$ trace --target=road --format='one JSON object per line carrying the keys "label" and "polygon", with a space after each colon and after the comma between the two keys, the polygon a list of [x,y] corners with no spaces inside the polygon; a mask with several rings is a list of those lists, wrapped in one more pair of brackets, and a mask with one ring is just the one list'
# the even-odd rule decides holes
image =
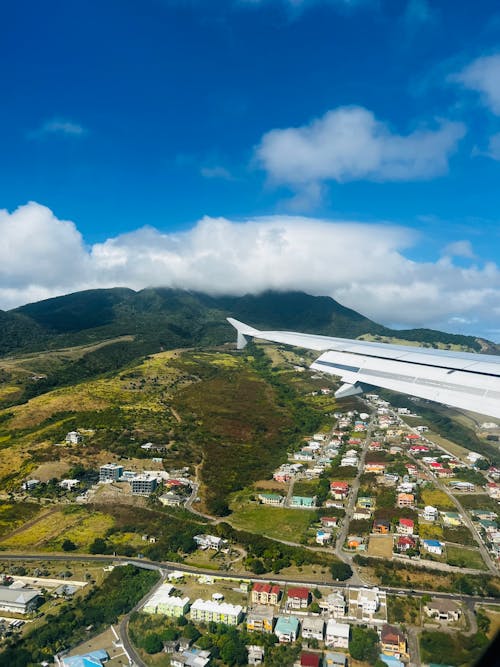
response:
{"label": "road", "polygon": [[335,553],[338,558],[352,567],[353,571],[353,575],[350,581],[356,585],[364,585],[365,583],[361,577],[353,564],[353,554],[348,554],[343,550],[343,546],[347,538],[350,523],[355,507],[360,485],[360,478],[363,471],[367,451],[372,439],[372,433],[375,423],[376,413],[371,405],[368,404],[371,411],[371,415],[365,438],[364,445],[360,457],[358,472],[356,477],[351,484],[351,489],[345,516],[342,521],[341,529],[336,536]]}

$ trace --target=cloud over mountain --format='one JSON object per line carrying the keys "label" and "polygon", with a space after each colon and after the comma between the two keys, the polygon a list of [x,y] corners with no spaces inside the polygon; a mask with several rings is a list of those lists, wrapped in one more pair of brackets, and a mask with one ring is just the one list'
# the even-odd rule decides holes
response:
{"label": "cloud over mountain", "polygon": [[401,226],[315,219],[295,216],[274,216],[235,222],[222,218],[205,217],[187,232],[163,233],[151,227],[144,227],[87,247],[74,223],[60,220],[46,207],[32,202],[11,213],[0,211],[0,237],[7,241],[0,246],[0,307],[7,308],[31,301],[86,288],[128,286],[137,289],[149,286],[167,286],[221,294],[255,293],[269,288],[302,290],[317,295],[328,295],[382,323],[409,326],[431,326],[457,329],[458,317],[473,323],[467,331],[487,333],[500,316],[500,272],[496,264],[458,266],[452,256],[471,257],[474,250],[468,245],[452,243],[437,262],[418,262],[408,259],[404,253],[418,242],[414,232]]}

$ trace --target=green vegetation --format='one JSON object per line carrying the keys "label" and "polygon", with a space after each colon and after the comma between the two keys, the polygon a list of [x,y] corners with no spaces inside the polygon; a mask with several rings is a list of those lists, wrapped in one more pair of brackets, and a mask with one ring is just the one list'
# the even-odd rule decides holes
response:
{"label": "green vegetation", "polygon": [[299,542],[304,535],[311,523],[316,517],[314,512],[252,504],[243,504],[231,513],[231,523],[235,528],[258,534],[266,535],[272,538],[282,539],[290,541]]}
{"label": "green vegetation", "polygon": [[466,568],[479,569],[486,569],[485,565],[479,550],[462,548],[457,546],[447,545],[446,550],[446,562],[450,565]]}
{"label": "green vegetation", "polygon": [[446,664],[456,667],[470,667],[480,656],[489,642],[486,636],[483,632],[479,632],[475,635],[467,636],[460,633],[456,633],[450,634],[442,632],[424,630],[421,635],[420,642],[421,655],[423,662],[429,662]]}
{"label": "green vegetation", "polygon": [[353,625],[351,629],[351,638],[349,642],[349,651],[353,659],[367,662],[372,665],[375,665],[379,654],[379,640],[377,632],[374,630],[360,626]]}
{"label": "green vegetation", "polygon": [[66,603],[61,607],[56,615],[47,614],[46,622],[43,626],[27,632],[24,636],[14,639],[15,643],[0,654],[0,667],[25,667],[30,664],[52,659],[55,653],[78,644],[88,636],[86,628],[90,626],[95,634],[105,627],[116,622],[119,616],[127,612],[139,601],[158,579],[158,572],[147,570],[141,570],[132,566],[117,567],[108,575],[100,587],[92,590],[85,596]]}

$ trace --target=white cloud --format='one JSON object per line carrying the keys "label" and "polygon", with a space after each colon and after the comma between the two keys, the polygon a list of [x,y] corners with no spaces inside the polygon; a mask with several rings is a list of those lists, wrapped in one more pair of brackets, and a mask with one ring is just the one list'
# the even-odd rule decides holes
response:
{"label": "white cloud", "polygon": [[79,137],[85,134],[86,132],[85,128],[80,124],[64,119],[57,118],[43,123],[41,127],[30,135],[32,137],[37,137],[39,138],[52,135]]}
{"label": "white cloud", "polygon": [[361,107],[351,106],[334,109],[307,125],[296,128],[274,129],[264,135],[255,152],[257,162],[268,172],[271,182],[298,188],[310,183],[330,181],[344,182],[357,180],[388,181],[401,181],[428,179],[447,173],[449,156],[456,150],[458,142],[465,135],[465,126],[461,123],[440,120],[436,129],[420,128],[406,135],[394,134],[387,125],[377,119],[371,111]]}
{"label": "white cloud", "polygon": [[449,77],[451,81],[459,83],[467,88],[480,93],[483,102],[495,115],[500,115],[500,53],[492,55],[480,57],[473,61],[460,72],[452,75]]}
{"label": "white cloud", "polygon": [[461,257],[471,259],[477,258],[476,257],[471,244],[469,240],[460,240],[451,243],[446,246],[443,251],[443,254],[452,257]]}
{"label": "white cloud", "polygon": [[[468,328],[476,333],[497,327],[500,313],[500,270],[494,263],[464,267],[455,265],[450,254],[435,262],[410,261],[404,253],[419,240],[413,231],[400,226],[324,220],[294,216],[271,216],[237,223],[223,218],[203,218],[190,230],[178,233],[164,233],[147,226],[87,248],[74,223],[57,219],[48,208],[31,202],[11,213],[0,210],[0,307],[5,308],[63,293],[95,287],[127,286],[138,289],[148,286],[167,286],[221,294],[256,293],[269,288],[280,290],[295,289],[318,295],[328,295],[382,323],[406,326],[428,326],[457,329],[461,320],[475,322]],[[470,248],[459,241],[453,252],[467,252]]]}
{"label": "white cloud", "polygon": [[500,161],[500,133],[496,133],[490,137],[489,142],[488,148],[487,155],[493,159]]}

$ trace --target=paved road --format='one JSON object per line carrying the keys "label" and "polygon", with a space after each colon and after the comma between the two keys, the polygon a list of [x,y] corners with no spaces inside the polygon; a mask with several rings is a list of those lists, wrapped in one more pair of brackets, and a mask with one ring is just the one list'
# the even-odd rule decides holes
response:
{"label": "paved road", "polygon": [[372,406],[368,406],[371,411],[371,415],[363,447],[360,458],[358,473],[351,485],[351,490],[345,516],[342,521],[341,528],[336,537],[335,553],[339,559],[348,564],[352,567],[354,574],[350,581],[357,586],[366,584],[353,564],[353,554],[346,553],[343,549],[349,530],[349,526],[355,507],[360,484],[360,478],[364,468],[364,464],[368,448],[372,440],[372,432],[374,428],[376,413]]}

